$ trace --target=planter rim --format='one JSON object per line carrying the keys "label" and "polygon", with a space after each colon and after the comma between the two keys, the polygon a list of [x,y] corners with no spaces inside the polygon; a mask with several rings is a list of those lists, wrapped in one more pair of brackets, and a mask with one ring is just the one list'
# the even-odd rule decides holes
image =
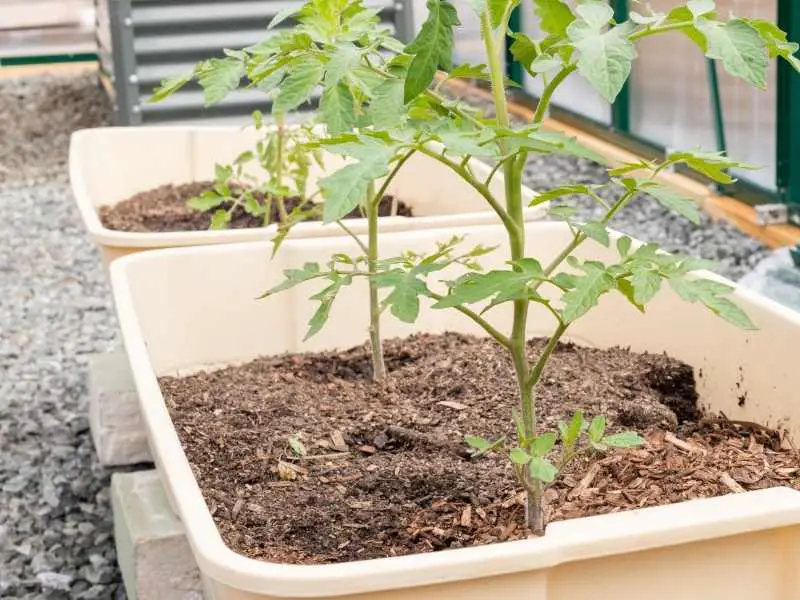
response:
{"label": "planter rim", "polygon": [[[277,231],[277,224],[257,228],[161,232],[133,232],[110,229],[103,225],[89,194],[81,166],[83,149],[90,138],[112,131],[123,132],[128,136],[151,136],[160,132],[231,132],[242,131],[252,126],[210,125],[160,125],[137,128],[115,126],[82,129],[71,133],[69,153],[69,178],[77,206],[90,238],[97,244],[113,247],[142,248],[155,248],[227,244],[231,243],[270,240]],[[482,224],[486,222],[486,217],[495,215],[487,205],[486,211],[453,214],[406,217],[397,216],[379,217],[379,224],[388,231],[404,229],[404,225],[416,224],[427,229],[450,226],[455,218],[459,221],[459,225]],[[323,228],[340,233],[335,223],[324,224],[320,221],[300,222],[294,226],[290,237],[307,237]],[[542,215],[542,206],[523,208],[525,220],[531,220]],[[367,218],[347,219],[348,226],[355,229],[366,229]],[[471,167],[490,172],[490,167],[473,157]],[[529,195],[536,196],[532,190]]]}
{"label": "planter rim", "polygon": [[[546,537],[429,553],[322,565],[295,565],[258,561],[233,552],[223,541],[209,511],[173,426],[164,435],[148,437],[155,456],[182,457],[170,465],[170,479],[162,482],[174,500],[181,521],[193,524],[185,530],[202,573],[237,589],[283,597],[326,597],[410,588],[548,568],[575,561],[677,545],[762,530],[800,524],[800,493],[785,486],[550,523]],[[148,402],[148,409],[143,411],[148,430],[153,422],[171,420],[150,362],[134,308],[126,271],[138,261],[158,261],[167,254],[240,252],[246,245],[212,246],[165,249],[123,257],[111,264],[110,275],[125,346],[141,403]],[[800,327],[800,314],[705,270],[698,273],[736,286],[736,294],[778,313]],[[535,222],[526,224],[526,228],[543,230],[566,227],[558,222]],[[248,246],[268,251],[269,242],[253,242]],[[496,225],[482,225],[479,229],[503,227]],[[326,240],[304,240],[306,244]],[[620,234],[612,231],[612,239]]]}

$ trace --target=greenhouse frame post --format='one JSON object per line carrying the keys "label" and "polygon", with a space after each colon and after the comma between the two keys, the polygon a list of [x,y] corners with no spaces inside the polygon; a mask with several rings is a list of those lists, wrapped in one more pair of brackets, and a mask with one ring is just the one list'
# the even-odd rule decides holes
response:
{"label": "greenhouse frame post", "polygon": [[[612,130],[626,134],[630,132],[630,95],[631,83],[629,78],[618,95],[615,101],[611,106],[611,126]],[[617,23],[621,23],[628,20],[629,16],[629,4],[628,0],[612,0],[612,7],[614,11],[614,18]]]}
{"label": "greenhouse frame post", "polygon": [[[511,45],[514,41],[510,34],[506,39],[506,74],[509,79],[521,87],[523,86],[523,69],[521,64],[515,60],[510,50]],[[519,5],[511,13],[508,26],[511,34],[518,33],[522,31],[522,20]]]}
{"label": "greenhouse frame post", "polygon": [[[785,61],[779,61],[778,66],[777,103],[777,148],[776,183],[780,200],[788,205],[791,222],[797,224],[800,217],[800,145],[800,75]],[[787,33],[790,40],[800,39],[800,7],[795,0],[778,0],[778,25]],[[800,244],[791,251],[796,265],[800,268]]]}

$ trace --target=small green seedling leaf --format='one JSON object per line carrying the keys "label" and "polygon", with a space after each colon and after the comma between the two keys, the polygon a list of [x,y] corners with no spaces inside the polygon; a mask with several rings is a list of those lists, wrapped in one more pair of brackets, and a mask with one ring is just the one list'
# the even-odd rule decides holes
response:
{"label": "small green seedling leaf", "polygon": [[491,445],[489,441],[482,437],[478,436],[471,435],[467,435],[464,439],[467,444],[471,447],[480,451],[484,451],[488,449]]}
{"label": "small green seedling leaf", "polygon": [[627,236],[623,236],[617,239],[617,248],[619,253],[622,258],[626,258],[629,254],[632,242],[631,238]]}
{"label": "small green seedling leaf", "polygon": [[531,462],[532,458],[526,451],[520,448],[515,448],[510,451],[509,456],[510,460],[515,464],[522,465],[526,465]]}
{"label": "small green seedling leaf", "polygon": [[210,225],[210,229],[214,230],[218,230],[225,229],[228,225],[231,219],[230,215],[227,210],[222,209],[218,209],[213,213]]}
{"label": "small green seedling leaf", "polygon": [[588,261],[580,265],[580,269],[586,274],[582,276],[574,276],[572,282],[574,287],[562,297],[564,308],[561,316],[565,322],[572,322],[585,314],[593,307],[597,305],[600,297],[607,292],[613,289],[616,285],[616,279],[606,268],[604,264],[594,261]]}
{"label": "small green seedling leaf", "polygon": [[605,225],[597,221],[592,221],[575,226],[582,231],[587,237],[596,241],[607,248],[610,243],[609,235]]}
{"label": "small green seedling leaf", "polygon": [[302,457],[307,455],[307,450],[306,448],[300,439],[301,435],[300,433],[296,433],[288,438],[288,442],[290,447],[297,457]]}
{"label": "small green seedling leaf", "polygon": [[558,469],[549,461],[544,458],[536,456],[538,457],[533,457],[529,465],[530,475],[535,479],[545,483],[549,483],[553,482],[558,474]]}
{"label": "small green seedling leaf", "polygon": [[157,103],[162,101],[174,94],[186,85],[192,80],[194,72],[181,73],[173,76],[162,81],[160,85],[155,90],[153,94],[148,100],[149,103]]}
{"label": "small green seedling leaf", "polygon": [[531,444],[531,450],[535,456],[544,457],[551,451],[555,444],[557,436],[552,432],[546,432],[536,437]]}
{"label": "small green seedling leaf", "polygon": [[606,426],[606,420],[604,415],[597,415],[592,420],[589,425],[587,432],[590,440],[596,442],[600,442],[603,438]]}
{"label": "small green seedling leaf", "polygon": [[639,446],[643,444],[645,440],[640,436],[634,432],[625,432],[621,433],[615,434],[602,438],[602,443],[608,446],[618,448],[629,448]]}
{"label": "small green seedling leaf", "polygon": [[211,210],[218,207],[225,202],[226,198],[211,191],[208,191],[197,197],[192,198],[187,201],[187,206],[192,209],[204,212]]}

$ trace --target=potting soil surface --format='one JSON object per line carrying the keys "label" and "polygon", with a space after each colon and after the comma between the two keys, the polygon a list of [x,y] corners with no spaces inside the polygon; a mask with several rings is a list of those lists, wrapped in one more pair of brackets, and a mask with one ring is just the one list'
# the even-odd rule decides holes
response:
{"label": "potting soil surface", "polygon": [[[214,181],[205,181],[175,185],[169,184],[139,193],[114,205],[99,207],[99,217],[104,226],[109,229],[132,232],[162,232],[207,230],[210,226],[213,211],[200,211],[187,206],[187,201],[213,189]],[[251,215],[240,206],[234,208],[229,228],[257,228],[263,226],[263,217]],[[385,196],[379,206],[379,216],[390,216],[394,209],[399,216],[412,216],[410,209],[400,200],[394,208],[392,196]],[[279,221],[278,204],[272,203],[270,222],[274,223]],[[286,211],[290,211],[298,205],[298,198],[292,197],[285,200]],[[357,218],[362,216],[357,208],[348,214],[345,218]],[[229,209],[232,203],[225,203],[222,208]]]}
{"label": "potting soil surface", "polygon": [[[471,459],[463,436],[514,437],[511,410],[517,398],[511,362],[495,341],[456,334],[424,335],[386,342],[385,351],[390,377],[384,384],[371,383],[368,347],[360,346],[344,352],[288,355],[259,359],[243,365],[181,378],[163,377],[160,381],[175,426],[216,524],[228,546],[241,554],[269,561],[306,564],[339,562],[432,551],[524,538],[523,499],[506,455],[499,453]],[[800,487],[798,454],[775,432],[754,424],[739,423],[698,411],[693,368],[665,355],[639,354],[618,348],[601,350],[560,343],[542,378],[537,399],[540,431],[552,431],[576,410],[608,416],[608,431],[634,430],[647,438],[644,446],[589,456],[573,463],[546,493],[548,519],[559,520],[781,485]],[[543,339],[529,342],[532,357],[543,348]]]}

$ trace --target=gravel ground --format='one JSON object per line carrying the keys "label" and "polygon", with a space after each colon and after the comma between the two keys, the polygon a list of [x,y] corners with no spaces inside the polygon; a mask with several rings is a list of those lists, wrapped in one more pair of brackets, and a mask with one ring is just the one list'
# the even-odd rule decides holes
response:
{"label": "gravel ground", "polygon": [[[86,358],[91,354],[108,350],[116,341],[117,329],[98,253],[85,236],[69,192],[65,166],[69,131],[74,127],[104,124],[108,110],[90,77],[76,78],[0,82],[0,163],[6,167],[0,185],[0,288],[2,295],[0,302],[0,598],[109,599],[124,597],[114,551],[109,496],[109,474],[97,464],[87,422]],[[31,106],[47,110],[36,117]]]}
{"label": "gravel ground", "polygon": [[[108,489],[109,473],[96,464],[87,421],[86,359],[89,355],[112,348],[117,341],[117,329],[98,253],[85,236],[69,192],[65,166],[69,133],[76,128],[104,124],[109,110],[92,77],[64,79],[52,78],[0,83],[0,257],[0,333],[0,598],[125,598],[115,560]],[[722,273],[737,279],[768,252],[732,227],[705,219],[699,228],[671,214],[650,198],[642,197],[617,219],[614,226],[635,236],[660,242],[664,247],[719,261]],[[548,157],[533,157],[526,172],[526,184],[540,191],[567,182],[602,182],[603,170],[588,161]],[[590,214],[595,207],[582,203],[583,214]]]}

